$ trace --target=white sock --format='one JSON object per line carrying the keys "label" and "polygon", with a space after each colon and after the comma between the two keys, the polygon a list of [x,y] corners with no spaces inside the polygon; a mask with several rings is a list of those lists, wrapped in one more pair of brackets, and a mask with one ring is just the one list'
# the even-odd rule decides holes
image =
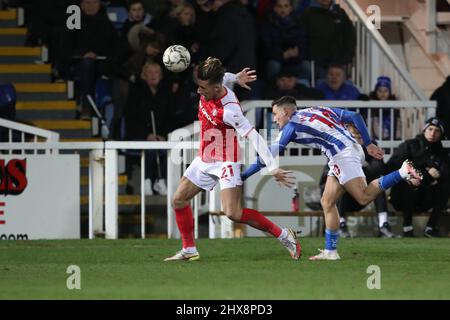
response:
{"label": "white sock", "polygon": [[286,228],[283,228],[281,233],[278,238],[279,240],[284,239],[288,236],[288,232]]}
{"label": "white sock", "polygon": [[335,253],[337,250],[330,250],[326,249],[323,251],[327,254]]}
{"label": "white sock", "polygon": [[191,254],[197,253],[197,251],[196,247],[186,247],[188,248],[183,248],[182,251],[186,253]]}
{"label": "white sock", "polygon": [[378,214],[379,224],[380,229],[386,221],[387,223],[387,217],[388,213],[386,212],[379,212]]}
{"label": "white sock", "polygon": [[346,223],[346,218],[344,217],[340,217],[340,223]]}
{"label": "white sock", "polygon": [[404,232],[413,231],[413,226],[409,225],[410,226],[404,226],[403,229]]}
{"label": "white sock", "polygon": [[426,226],[425,231],[426,232],[434,230],[432,229],[434,228],[432,228],[428,226]]}

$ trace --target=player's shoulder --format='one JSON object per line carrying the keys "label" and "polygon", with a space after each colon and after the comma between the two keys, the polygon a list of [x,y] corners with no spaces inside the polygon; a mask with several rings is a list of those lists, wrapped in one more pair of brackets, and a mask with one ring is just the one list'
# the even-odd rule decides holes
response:
{"label": "player's shoulder", "polygon": [[240,106],[239,100],[237,98],[234,92],[229,88],[225,86],[226,90],[226,92],[224,96],[220,99],[222,106],[226,107],[227,106]]}

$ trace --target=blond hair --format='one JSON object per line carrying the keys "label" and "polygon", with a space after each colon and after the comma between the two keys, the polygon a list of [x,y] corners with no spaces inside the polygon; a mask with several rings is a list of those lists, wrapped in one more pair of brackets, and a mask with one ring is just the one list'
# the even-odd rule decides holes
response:
{"label": "blond hair", "polygon": [[207,81],[211,84],[221,84],[225,73],[225,69],[222,65],[221,61],[218,58],[208,57],[207,59],[199,64],[198,73],[198,77],[200,80]]}

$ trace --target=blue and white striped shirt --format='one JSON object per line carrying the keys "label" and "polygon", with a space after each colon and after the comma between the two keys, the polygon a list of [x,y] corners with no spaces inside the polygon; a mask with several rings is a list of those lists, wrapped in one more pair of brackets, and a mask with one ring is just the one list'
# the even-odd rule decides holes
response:
{"label": "blue and white striped shirt", "polygon": [[[308,108],[300,110],[294,113],[287,124],[283,126],[275,142],[271,147],[271,151],[274,157],[286,149],[287,145],[291,142],[299,143],[311,148],[318,148],[330,159],[346,148],[351,146],[356,142],[349,131],[345,128],[345,124],[353,123],[360,133],[365,145],[366,146],[372,143],[369,133],[363,119],[359,113],[345,110],[339,108],[317,107]],[[261,169],[264,165],[259,158],[257,162],[253,164],[241,175],[244,180]]]}

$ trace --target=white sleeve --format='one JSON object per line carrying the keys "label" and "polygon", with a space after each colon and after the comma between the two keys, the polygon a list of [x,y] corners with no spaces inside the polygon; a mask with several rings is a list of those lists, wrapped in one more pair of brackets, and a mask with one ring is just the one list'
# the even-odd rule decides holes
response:
{"label": "white sleeve", "polygon": [[237,81],[237,77],[236,74],[226,72],[223,78],[222,84],[231,89],[233,89],[234,85]]}
{"label": "white sleeve", "polygon": [[236,103],[229,103],[224,106],[223,122],[226,124],[233,127],[237,131],[240,136],[246,137],[253,128],[253,126],[243,114],[240,106]]}
{"label": "white sleeve", "polygon": [[239,135],[248,138],[252,143],[255,149],[266,165],[269,172],[279,167],[273,157],[268,147],[266,142],[262,136],[255,130],[253,126],[243,114],[241,109],[239,105],[235,103],[231,103],[224,106],[224,112],[223,119],[225,123],[235,128]]}
{"label": "white sleeve", "polygon": [[254,147],[260,157],[263,161],[266,166],[268,171],[270,172],[278,168],[278,164],[276,163],[274,158],[263,137],[253,128],[248,135],[248,139],[251,140]]}

